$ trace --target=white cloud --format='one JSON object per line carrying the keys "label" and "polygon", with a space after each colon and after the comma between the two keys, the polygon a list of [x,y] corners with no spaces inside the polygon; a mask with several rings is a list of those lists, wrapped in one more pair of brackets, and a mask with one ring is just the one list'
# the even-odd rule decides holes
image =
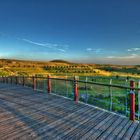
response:
{"label": "white cloud", "polygon": [[126,50],[129,51],[133,51],[130,49]]}
{"label": "white cloud", "polygon": [[50,43],[41,43],[33,41],[26,39],[21,39],[22,41],[35,45],[48,48],[51,49],[62,52],[66,52],[66,50],[67,50],[69,46],[67,45],[62,45]]}
{"label": "white cloud", "polygon": [[110,59],[115,58],[115,56],[107,56],[106,58]]}
{"label": "white cloud", "polygon": [[21,39],[24,41],[28,43],[40,46],[48,46],[48,43],[45,44],[36,42],[26,39]]}
{"label": "white cloud", "polygon": [[97,54],[102,54],[103,52],[103,50],[99,48],[98,49],[86,48],[86,51],[89,52]]}
{"label": "white cloud", "polygon": [[130,51],[140,51],[140,48],[131,48],[126,51],[132,52]]}
{"label": "white cloud", "polygon": [[86,51],[92,51],[94,49],[90,48],[87,48]]}
{"label": "white cloud", "polygon": [[66,50],[62,49],[57,49],[62,52],[66,52]]}
{"label": "white cloud", "polygon": [[130,59],[138,57],[137,56],[137,54],[132,54],[129,56],[108,56],[105,58],[112,59]]}

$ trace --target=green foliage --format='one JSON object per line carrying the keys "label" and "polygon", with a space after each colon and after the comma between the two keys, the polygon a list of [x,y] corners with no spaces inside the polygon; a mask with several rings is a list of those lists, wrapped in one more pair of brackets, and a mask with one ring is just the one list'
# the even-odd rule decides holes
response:
{"label": "green foliage", "polygon": [[28,73],[24,72],[18,72],[17,74],[20,76],[28,76]]}
{"label": "green foliage", "polygon": [[0,76],[7,76],[8,74],[8,73],[4,71],[0,71]]}
{"label": "green foliage", "polygon": [[139,65],[135,66],[122,66],[112,65],[88,64],[80,64],[70,63],[66,61],[62,60],[55,60],[51,62],[37,62],[29,61],[13,60],[4,59],[0,60],[0,68],[3,68],[3,72],[4,70],[7,74],[8,75],[30,75],[41,74],[46,75],[49,73],[52,75],[66,75],[89,76],[103,76],[103,75],[107,76],[112,75],[112,76],[116,76],[116,79],[119,79],[121,76],[122,75],[136,77],[134,76],[139,76],[140,78],[140,69]]}
{"label": "green foliage", "polygon": [[44,77],[44,75],[42,74],[35,74],[36,77]]}

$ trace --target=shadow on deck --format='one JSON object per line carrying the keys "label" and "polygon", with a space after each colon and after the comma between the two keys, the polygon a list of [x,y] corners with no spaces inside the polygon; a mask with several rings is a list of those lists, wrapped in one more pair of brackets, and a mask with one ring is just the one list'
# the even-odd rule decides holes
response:
{"label": "shadow on deck", "polygon": [[70,100],[54,95],[38,92],[34,93],[34,91],[30,88],[5,84],[0,84],[0,140],[13,140],[11,139],[26,140],[30,139],[37,140],[41,140],[45,139],[49,140],[60,139],[79,140],[93,139],[93,140],[97,139],[101,140],[102,139],[121,139],[125,140],[134,139],[140,140],[140,126],[138,122],[131,122],[128,118],[112,113],[95,108],[81,103],[77,104]]}

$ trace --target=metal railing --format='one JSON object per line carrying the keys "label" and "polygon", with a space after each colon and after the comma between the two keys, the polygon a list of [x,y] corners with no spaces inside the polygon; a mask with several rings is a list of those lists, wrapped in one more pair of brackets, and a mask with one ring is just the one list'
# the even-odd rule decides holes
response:
{"label": "metal railing", "polygon": [[57,78],[49,77],[51,76],[45,77],[27,77],[23,76],[21,77],[0,77],[0,82],[4,83],[17,84],[25,86],[32,87],[36,93],[36,91],[41,91],[43,91],[42,92],[51,94],[52,93],[70,98],[76,102],[77,103],[79,101],[92,105],[114,112],[130,117],[131,121],[135,119],[140,120],[140,82],[132,81],[125,81],[123,87],[122,85],[118,85],[112,84],[112,80],[111,79],[109,84],[101,83],[92,81],[92,82],[78,80],[75,76],[75,79]]}

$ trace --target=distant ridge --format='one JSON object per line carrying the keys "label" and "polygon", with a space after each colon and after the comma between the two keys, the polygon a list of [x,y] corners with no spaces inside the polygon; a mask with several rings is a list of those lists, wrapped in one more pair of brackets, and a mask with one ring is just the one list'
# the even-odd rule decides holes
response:
{"label": "distant ridge", "polygon": [[57,60],[52,60],[49,62],[60,63],[65,63],[70,64],[71,62],[63,60],[55,59]]}

